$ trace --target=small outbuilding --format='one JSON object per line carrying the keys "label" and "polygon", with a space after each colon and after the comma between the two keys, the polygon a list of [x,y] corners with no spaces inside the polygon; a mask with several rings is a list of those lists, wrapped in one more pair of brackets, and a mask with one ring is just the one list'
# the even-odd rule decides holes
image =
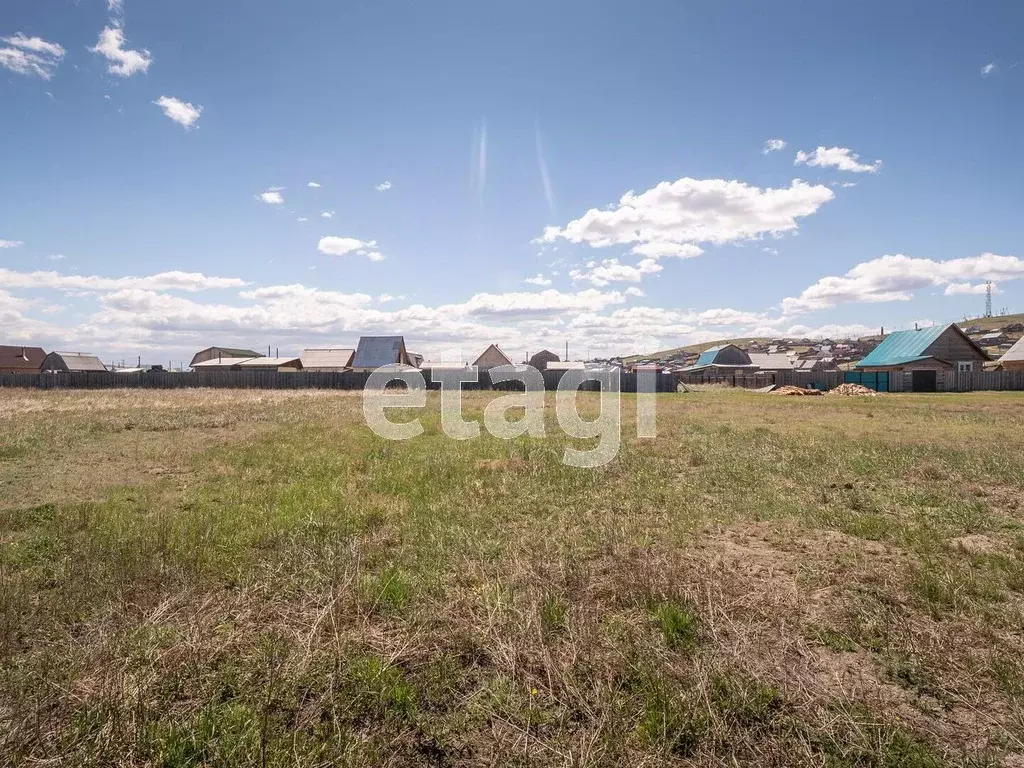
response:
{"label": "small outbuilding", "polygon": [[46,354],[42,348],[21,346],[0,346],[0,373],[37,373],[41,371]]}
{"label": "small outbuilding", "polygon": [[283,373],[292,372],[303,370],[303,366],[300,358],[296,357],[257,357],[242,361],[237,364],[237,370],[244,370],[274,371]]}
{"label": "small outbuilding", "polygon": [[724,344],[712,347],[702,352],[693,365],[683,369],[683,373],[696,373],[715,370],[731,371],[738,370],[751,370],[755,368],[751,361],[751,356],[741,348],[733,344]]}
{"label": "small outbuilding", "polygon": [[41,366],[41,370],[47,372],[106,372],[107,368],[97,356],[88,353],[72,352],[50,352],[44,359]]}

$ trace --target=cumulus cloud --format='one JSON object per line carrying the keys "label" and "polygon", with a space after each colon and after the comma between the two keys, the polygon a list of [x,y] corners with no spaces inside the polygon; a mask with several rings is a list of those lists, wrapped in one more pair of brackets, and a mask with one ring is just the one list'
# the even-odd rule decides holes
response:
{"label": "cumulus cloud", "polygon": [[[592,209],[563,227],[547,227],[539,239],[540,243],[553,243],[561,239],[597,247],[633,244],[638,255],[651,254],[668,255],[668,247],[706,243],[720,244],[761,238],[766,235],[778,236],[797,229],[799,219],[813,214],[823,205],[834,198],[834,193],[826,186],[808,184],[796,178],[789,187],[762,189],[736,180],[682,178],[674,182],[664,182],[638,195],[631,191],[622,196],[617,205],[604,209]],[[690,246],[671,255],[686,257],[698,254]]]}
{"label": "cumulus cloud", "polygon": [[[783,314],[788,315],[830,308],[845,303],[909,301],[916,290],[981,281],[1003,281],[1024,278],[1024,260],[1016,257],[986,253],[976,256],[940,261],[923,258],[912,258],[901,254],[888,255],[856,265],[844,275],[824,277],[803,291],[800,296],[787,298],[782,301]],[[964,288],[955,288],[947,294],[964,293]]]}
{"label": "cumulus cloud", "polygon": [[578,268],[570,270],[570,277],[575,281],[588,281],[599,288],[614,282],[640,282],[645,275],[660,272],[663,268],[655,258],[645,258],[636,265],[621,264],[617,258],[605,259],[599,263],[589,262],[584,269]]}
{"label": "cumulus cloud", "polygon": [[385,181],[375,186],[375,190],[383,192],[392,189],[392,183],[386,180]]}
{"label": "cumulus cloud", "polygon": [[120,26],[106,26],[100,34],[97,44],[89,50],[105,57],[108,61],[108,72],[119,77],[129,77],[137,73],[146,72],[152,63],[152,57],[148,50],[134,50],[126,48],[123,30]]}
{"label": "cumulus cloud", "polygon": [[274,188],[272,187],[258,195],[258,199],[264,203],[272,205],[279,205],[283,203],[284,199],[280,191],[280,188]]}
{"label": "cumulus cloud", "polygon": [[320,188],[321,186],[322,185],[314,181],[310,181],[309,183],[308,181],[307,187],[312,188]]}
{"label": "cumulus cloud", "polygon": [[877,173],[883,166],[882,160],[875,160],[872,164],[859,163],[859,155],[846,148],[835,147],[829,148],[820,146],[810,153],[798,151],[793,165],[805,164],[812,167],[831,167],[843,171],[859,173]]}
{"label": "cumulus cloud", "polygon": [[114,291],[123,289],[174,290],[193,292],[213,289],[236,288],[246,285],[245,281],[238,278],[209,277],[203,274],[172,271],[141,277],[129,276],[114,278],[80,275],[69,275],[51,271],[22,272],[0,268],[0,288],[13,289],[51,289],[63,292],[80,292]]}
{"label": "cumulus cloud", "polygon": [[776,138],[774,139],[765,140],[765,142],[761,153],[766,155],[772,152],[784,149],[787,145],[786,141]]}
{"label": "cumulus cloud", "polygon": [[320,213],[320,217],[322,218],[329,219],[333,217],[334,213],[334,211],[324,211]]}
{"label": "cumulus cloud", "polygon": [[375,240],[365,241],[355,238],[347,237],[327,236],[320,239],[318,243],[318,250],[325,255],[342,256],[352,253],[366,257],[371,261],[381,261],[385,259],[384,255],[377,250],[377,244]]}
{"label": "cumulus cloud", "polygon": [[297,220],[299,222],[306,222],[308,221],[308,217],[303,216],[299,216]]}
{"label": "cumulus cloud", "polygon": [[188,102],[184,102],[176,98],[166,96],[162,96],[152,103],[162,108],[165,116],[187,129],[192,128],[201,115],[203,107],[194,105]]}
{"label": "cumulus cloud", "polygon": [[39,77],[44,80],[50,80],[65,54],[65,49],[59,44],[48,42],[39,37],[28,37],[19,32],[12,37],[0,39],[6,45],[0,48],[0,66],[18,74]]}
{"label": "cumulus cloud", "polygon": [[984,77],[988,76],[996,71],[997,67],[994,62],[990,62],[981,68],[981,75]]}
{"label": "cumulus cloud", "polygon": [[23,241],[6,240],[0,239],[0,249],[9,249],[21,247],[23,245],[24,245]]}
{"label": "cumulus cloud", "polygon": [[[987,293],[989,283],[985,282],[973,284],[969,282],[961,282],[957,283],[951,283],[947,285],[943,293],[948,296],[955,295],[982,295]],[[1000,292],[997,285],[992,283],[992,291],[994,294]]]}
{"label": "cumulus cloud", "polygon": [[551,286],[552,281],[539,272],[536,276],[524,279],[523,283],[544,287]]}

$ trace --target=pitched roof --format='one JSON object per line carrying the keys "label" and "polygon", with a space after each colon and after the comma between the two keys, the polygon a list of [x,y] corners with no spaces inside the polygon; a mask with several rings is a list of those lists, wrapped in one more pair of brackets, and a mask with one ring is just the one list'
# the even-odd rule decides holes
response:
{"label": "pitched roof", "polygon": [[87,353],[67,352],[57,352],[52,354],[54,354],[61,358],[68,371],[107,371],[106,367],[98,357]]}
{"label": "pitched roof", "polygon": [[936,325],[916,330],[898,331],[890,334],[864,358],[857,363],[855,367],[873,367],[898,365],[918,361],[929,357],[924,351],[943,334],[952,325],[942,326]]}
{"label": "pitched roof", "polygon": [[999,358],[999,362],[1016,361],[1024,360],[1024,337],[1022,337],[1008,350]]}
{"label": "pitched roof", "polygon": [[236,364],[241,368],[276,368],[298,362],[301,368],[300,358],[294,357],[256,357],[240,361]]}
{"label": "pitched roof", "polygon": [[190,366],[194,369],[230,368],[248,360],[262,358],[238,357],[221,357],[195,363]]}
{"label": "pitched roof", "polygon": [[492,343],[478,357],[472,365],[479,366],[486,365],[495,366],[504,365],[511,365],[512,361],[508,357],[497,345]]}
{"label": "pitched roof", "polygon": [[364,336],[360,339],[351,363],[352,367],[361,368],[374,368],[399,363],[406,363],[404,337],[400,336]]}
{"label": "pitched roof", "polygon": [[13,346],[0,346],[0,370],[19,372],[38,372],[46,355],[45,351],[41,348],[37,347]]}
{"label": "pitched roof", "polygon": [[350,366],[354,355],[354,350],[349,348],[322,348],[314,349],[303,349],[300,359],[304,368],[344,368]]}
{"label": "pitched roof", "polygon": [[770,354],[748,353],[752,365],[756,366],[763,370],[790,370],[794,368],[792,359],[783,354]]}

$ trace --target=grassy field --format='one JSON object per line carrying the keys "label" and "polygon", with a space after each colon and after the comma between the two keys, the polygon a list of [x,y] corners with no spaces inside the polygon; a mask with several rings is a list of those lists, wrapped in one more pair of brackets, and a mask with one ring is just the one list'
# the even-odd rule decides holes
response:
{"label": "grassy field", "polygon": [[[441,434],[435,395],[424,413],[425,435],[399,444],[377,438],[363,425],[359,396],[350,393],[229,391],[26,392],[0,391],[0,765],[557,766],[763,765],[854,766],[1024,765],[1024,399],[1016,393],[915,396],[780,398],[730,390],[659,396],[657,439],[637,441],[627,398],[621,455],[600,470],[572,469],[561,464],[562,438],[452,441]],[[467,399],[477,418],[493,394],[476,392]]]}

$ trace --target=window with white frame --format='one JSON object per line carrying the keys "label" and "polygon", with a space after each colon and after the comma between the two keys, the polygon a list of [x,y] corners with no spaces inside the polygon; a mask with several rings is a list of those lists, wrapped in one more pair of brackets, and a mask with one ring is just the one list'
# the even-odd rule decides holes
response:
{"label": "window with white frame", "polygon": [[973,370],[974,361],[958,361],[957,366],[958,372],[972,372]]}

